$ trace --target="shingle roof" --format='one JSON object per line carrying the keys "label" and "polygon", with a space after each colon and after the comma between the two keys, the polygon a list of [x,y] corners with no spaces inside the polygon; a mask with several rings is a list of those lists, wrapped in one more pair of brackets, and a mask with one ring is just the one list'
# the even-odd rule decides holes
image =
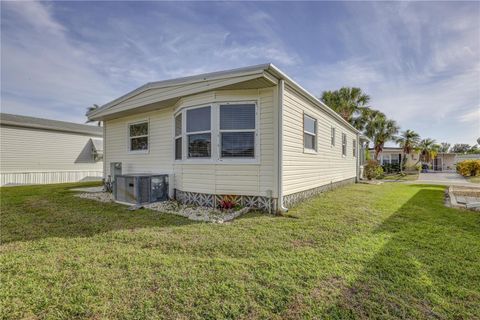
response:
{"label": "shingle roof", "polygon": [[62,121],[39,118],[26,116],[9,114],[5,113],[0,113],[0,125],[7,125],[31,128],[43,129],[50,130],[68,132],[92,135],[101,137],[103,135],[103,131],[102,127],[95,126]]}

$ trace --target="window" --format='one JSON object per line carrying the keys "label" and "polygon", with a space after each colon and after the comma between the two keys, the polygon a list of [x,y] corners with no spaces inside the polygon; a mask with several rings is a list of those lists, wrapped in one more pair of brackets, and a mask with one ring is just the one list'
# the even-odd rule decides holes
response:
{"label": "window", "polygon": [[182,158],[182,112],[175,117],[175,160],[181,160]]}
{"label": "window", "polygon": [[342,133],[342,156],[346,156],[347,145],[347,141],[346,134],[344,133]]}
{"label": "window", "polygon": [[305,149],[316,150],[316,120],[306,115],[304,115],[304,147]]}
{"label": "window", "polygon": [[353,157],[356,157],[357,149],[357,144],[355,138],[354,140],[353,138],[352,143]]}
{"label": "window", "polygon": [[186,107],[177,113],[173,119],[174,133],[174,154],[175,160],[182,160],[187,162],[214,163],[258,163],[260,155],[257,122],[257,105],[254,101],[232,102],[212,103],[207,106]]}
{"label": "window", "polygon": [[148,139],[149,125],[147,121],[133,124],[129,124],[129,152],[144,152],[148,151],[149,143]]}
{"label": "window", "polygon": [[186,129],[188,148],[188,158],[211,158],[211,108],[209,105],[208,107],[204,107],[187,110],[186,115]]}
{"label": "window", "polygon": [[221,158],[254,158],[255,154],[255,131],[256,127],[255,122],[256,114],[256,108],[254,104],[233,104],[229,105],[220,105],[220,138]]}
{"label": "window", "polygon": [[331,146],[335,146],[335,127],[331,127]]}

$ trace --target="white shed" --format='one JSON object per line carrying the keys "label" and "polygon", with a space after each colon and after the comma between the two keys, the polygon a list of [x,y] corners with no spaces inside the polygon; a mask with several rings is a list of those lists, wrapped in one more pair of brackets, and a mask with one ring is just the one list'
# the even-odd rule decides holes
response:
{"label": "white shed", "polygon": [[45,119],[1,113],[0,118],[0,171],[1,185],[42,184],[52,183],[75,182],[94,179],[98,180],[103,177],[103,132],[102,127]]}

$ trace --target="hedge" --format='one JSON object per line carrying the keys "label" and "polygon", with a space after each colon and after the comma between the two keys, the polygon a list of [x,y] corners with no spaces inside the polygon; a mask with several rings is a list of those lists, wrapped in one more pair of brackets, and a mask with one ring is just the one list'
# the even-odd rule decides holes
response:
{"label": "hedge", "polygon": [[466,160],[461,162],[457,163],[456,168],[457,172],[463,176],[467,177],[472,176],[480,176],[480,160]]}

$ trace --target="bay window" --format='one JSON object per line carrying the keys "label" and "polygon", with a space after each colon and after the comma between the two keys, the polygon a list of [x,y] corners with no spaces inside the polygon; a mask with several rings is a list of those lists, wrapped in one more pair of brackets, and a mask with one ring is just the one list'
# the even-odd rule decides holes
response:
{"label": "bay window", "polygon": [[198,159],[198,161],[223,162],[257,162],[258,149],[257,132],[257,105],[253,102],[231,102],[227,103],[212,103],[207,106],[187,107],[175,114],[174,121],[174,138],[175,160],[184,160],[188,162]]}

